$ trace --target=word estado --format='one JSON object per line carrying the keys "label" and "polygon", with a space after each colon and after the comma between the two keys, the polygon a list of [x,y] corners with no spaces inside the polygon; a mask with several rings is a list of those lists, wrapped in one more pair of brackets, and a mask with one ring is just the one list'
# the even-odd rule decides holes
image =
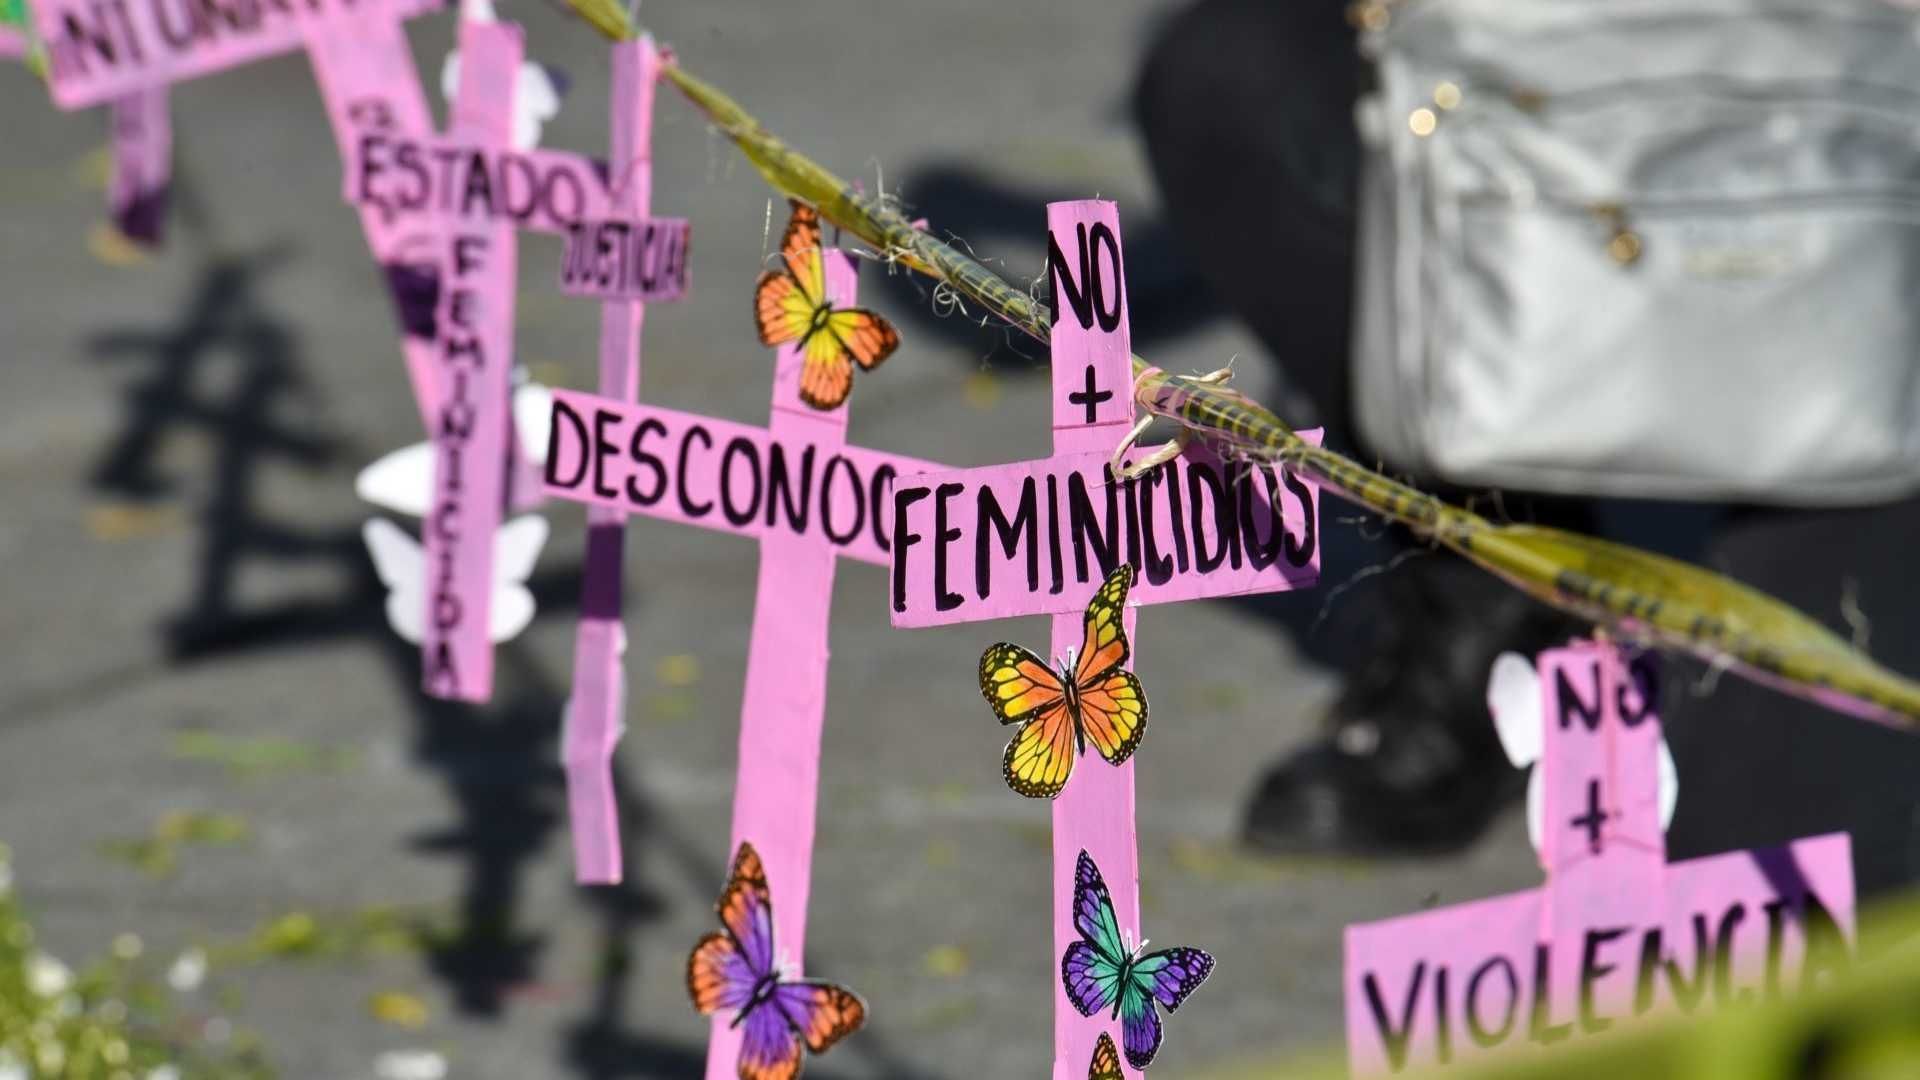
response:
{"label": "word estado", "polygon": [[521,152],[498,147],[476,147],[441,138],[414,138],[377,130],[361,134],[352,149],[345,174],[344,195],[351,204],[377,209],[388,222],[434,214],[451,214],[467,220],[506,220],[520,229],[561,234],[584,220],[610,218],[606,163],[564,151],[540,150]]}

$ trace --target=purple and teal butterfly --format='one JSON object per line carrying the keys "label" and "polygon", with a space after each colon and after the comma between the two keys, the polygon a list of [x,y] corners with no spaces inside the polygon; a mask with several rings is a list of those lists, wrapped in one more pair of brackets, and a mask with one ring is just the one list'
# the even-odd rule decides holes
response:
{"label": "purple and teal butterfly", "polygon": [[1077,860],[1073,914],[1075,926],[1083,939],[1070,944],[1061,960],[1062,985],[1070,1001],[1084,1017],[1110,1010],[1122,1023],[1122,1042],[1127,1062],[1137,1069],[1147,1069],[1161,1046],[1164,1031],[1154,1001],[1172,1012],[1210,975],[1216,961],[1204,950],[1182,947],[1146,953],[1131,949],[1125,942],[1109,892],[1093,859],[1083,849]]}
{"label": "purple and teal butterfly", "polygon": [[725,932],[708,933],[696,946],[688,960],[688,988],[696,1009],[705,1016],[727,1009],[736,1012],[731,1026],[744,1028],[737,1070],[740,1080],[791,1080],[801,1072],[803,1046],[814,1054],[821,1053],[865,1024],[866,1006],[859,996],[842,987],[825,981],[784,979],[776,968],[772,906],[763,864],[751,844],[741,843],[728,884],[715,905]]}

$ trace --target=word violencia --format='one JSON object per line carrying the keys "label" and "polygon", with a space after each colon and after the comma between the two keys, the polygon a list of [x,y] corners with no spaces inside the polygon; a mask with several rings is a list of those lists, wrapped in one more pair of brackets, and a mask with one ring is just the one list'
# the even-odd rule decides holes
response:
{"label": "word violencia", "polygon": [[688,258],[690,223],[681,219],[652,219],[637,221],[586,221],[567,229],[560,276],[561,291],[568,295],[606,300],[669,301],[682,298],[688,290]]}
{"label": "word violencia", "polygon": [[351,203],[377,209],[390,220],[416,215],[449,214],[465,220],[505,220],[519,228],[555,234],[565,233],[585,221],[613,217],[607,185],[608,170],[604,162],[568,152],[549,150],[516,151],[502,147],[472,146],[441,138],[413,138],[382,131],[362,132],[353,147],[345,174],[345,198]]}
{"label": "word violencia", "polygon": [[[1391,1072],[1407,1068],[1417,1029],[1425,1029],[1434,1064],[1451,1064],[1461,1042],[1481,1052],[1522,1041],[1542,1046],[1607,1030],[1620,1018],[1602,1005],[1603,998],[1625,999],[1607,984],[1631,978],[1632,1018],[1665,1006],[1690,1014],[1707,1002],[1719,1008],[1759,996],[1772,1000],[1793,989],[1785,975],[1797,969],[1797,990],[1813,987],[1851,967],[1847,936],[1821,898],[1809,888],[1792,897],[1777,896],[1751,904],[1736,899],[1674,918],[1671,926],[1595,926],[1584,931],[1576,955],[1559,955],[1549,942],[1479,958],[1417,959],[1408,967],[1398,992],[1387,991],[1378,972],[1364,972],[1361,981],[1371,1027]],[[1571,1001],[1552,992],[1569,984],[1552,973],[1556,964],[1578,964]]]}
{"label": "word violencia", "polygon": [[884,566],[890,546],[890,496],[896,477],[936,467],[913,459],[845,445],[820,446],[770,434],[767,430],[661,408],[555,389],[544,486],[548,495],[755,538],[777,532],[825,538],[846,557]]}
{"label": "word violencia", "polygon": [[55,102],[68,109],[104,103],[148,84],[194,77],[302,47],[302,19],[368,17],[379,10],[403,18],[439,10],[442,0],[36,0],[30,6],[48,53],[48,78]]}
{"label": "word violencia", "polygon": [[1146,603],[1302,587],[1318,580],[1317,492],[1288,469],[1223,462],[1196,448],[1135,478],[1115,482],[1105,453],[1072,454],[1006,467],[936,473],[903,480],[893,505],[892,620],[896,626],[928,626],[1029,612],[1035,593],[1075,600],[1085,593],[1066,586],[1099,582],[1122,560],[1138,571],[1137,598]]}
{"label": "word violencia", "polygon": [[1527,1045],[1542,1047],[1622,1027],[1649,1013],[1693,1012],[1821,984],[1850,965],[1855,905],[1850,839],[1843,833],[1802,838],[1785,845],[1667,863],[1664,830],[1662,754],[1656,671],[1650,658],[1604,643],[1579,641],[1540,653],[1533,671],[1517,682],[1497,676],[1489,697],[1504,741],[1538,739],[1529,815],[1546,881],[1536,889],[1345,929],[1343,977],[1349,1062],[1354,1076],[1376,1076],[1470,1061]]}

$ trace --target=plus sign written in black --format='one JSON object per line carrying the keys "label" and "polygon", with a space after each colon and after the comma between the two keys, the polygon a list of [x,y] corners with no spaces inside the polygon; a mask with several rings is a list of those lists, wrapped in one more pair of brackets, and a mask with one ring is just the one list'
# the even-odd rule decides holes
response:
{"label": "plus sign written in black", "polygon": [[1600,827],[1610,816],[1601,809],[1600,802],[1600,783],[1598,779],[1589,780],[1588,791],[1588,808],[1585,814],[1574,817],[1570,823],[1574,828],[1587,830],[1590,851],[1597,856],[1601,851]]}
{"label": "plus sign written in black", "polygon": [[1076,391],[1069,394],[1068,401],[1076,405],[1083,405],[1086,411],[1085,423],[1092,424],[1096,418],[1097,405],[1115,397],[1112,391],[1098,389],[1096,378],[1095,364],[1087,364],[1085,371],[1085,391]]}

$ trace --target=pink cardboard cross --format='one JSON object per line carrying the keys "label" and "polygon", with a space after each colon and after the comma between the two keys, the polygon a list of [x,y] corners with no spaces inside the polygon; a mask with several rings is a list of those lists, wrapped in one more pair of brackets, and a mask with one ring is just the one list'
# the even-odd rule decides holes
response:
{"label": "pink cardboard cross", "polygon": [[[447,213],[500,221],[537,232],[564,233],[588,217],[610,217],[613,200],[604,164],[577,154],[553,150],[516,151],[505,138],[480,145],[436,136],[406,38],[394,18],[317,19],[309,24],[309,51],[326,101],[343,162],[345,199],[358,207],[371,250],[388,277],[403,330],[403,347],[416,399],[429,432],[438,414],[438,350],[434,339],[438,294],[449,271],[439,230]],[[488,82],[517,83],[518,68],[489,74]],[[362,5],[399,0],[358,0]]]}
{"label": "pink cardboard cross", "polygon": [[[888,500],[894,477],[938,468],[932,463],[846,444],[847,406],[824,412],[805,405],[798,394],[803,351],[793,343],[776,352],[769,425],[764,429],[602,396],[556,390],[545,480],[547,494],[624,515],[639,514],[759,539],[761,554],[741,716],[740,748],[729,853],[748,840],[759,850],[774,898],[775,931],[781,952],[796,962],[803,956],[827,675],[829,610],[836,563],[841,556],[884,566],[890,546]],[[740,1032],[722,1018],[713,1027],[706,1071],[709,1079],[736,1076]],[[856,282],[853,262],[844,252],[824,251],[827,300],[838,308],[854,304]],[[602,548],[593,558],[617,559],[619,550]]]}
{"label": "pink cardboard cross", "polygon": [[[621,602],[625,512],[589,505],[586,565],[575,647],[573,690],[565,723],[562,756],[566,776],[577,880],[583,884],[614,884],[622,880],[622,859],[610,759],[622,729],[623,689]],[[648,219],[651,189],[650,133],[660,55],[650,37],[614,45],[612,61],[611,150],[615,219],[576,226],[569,234],[562,269],[562,291],[603,297],[598,389],[603,399],[633,402],[639,394],[641,334],[646,301],[684,294],[684,261],[677,291],[633,296],[611,288],[604,292],[576,289],[576,283],[597,284],[603,279],[595,272],[600,236],[653,235],[661,224]]]}
{"label": "pink cardboard cross", "polygon": [[[1133,378],[1117,206],[1104,200],[1048,204],[1049,272],[1055,306],[1052,336],[1053,456],[1035,462],[915,475],[895,489],[891,608],[894,626],[913,627],[1052,613],[1052,656],[1081,647],[1084,608],[1107,574],[1123,559],[1138,571],[1131,597],[1145,603],[1300,588],[1318,581],[1316,492],[1289,474],[1260,469],[1267,491],[1256,495],[1254,471],[1223,465],[1203,452],[1193,450],[1137,479],[1116,483],[1108,471],[1109,456],[1134,422]],[[1117,767],[1086,754],[1053,807],[1054,958],[1079,937],[1071,919],[1076,859],[1084,848],[1104,872],[1122,927],[1140,939],[1132,759]],[[1081,1017],[1059,988],[1055,959],[1055,1080],[1084,1080],[1097,1038],[1111,1024],[1108,1016]],[[1124,621],[1131,637],[1137,614],[1129,607]]]}
{"label": "pink cardboard cross", "polygon": [[[518,505],[522,491],[537,491],[530,474],[519,484],[518,441],[507,437],[506,383],[511,366],[516,228],[578,235],[585,221],[612,216],[617,193],[604,166],[580,155],[550,150],[516,151],[509,144],[521,53],[490,46],[470,55],[463,35],[461,103],[475,87],[489,95],[484,138],[458,129],[432,136],[410,56],[396,23],[317,26],[312,50],[331,108],[345,116],[335,127],[347,165],[343,183],[346,199],[358,205],[376,253],[382,253],[401,312],[409,370],[428,431],[435,443],[434,506],[424,528],[429,572],[436,574],[423,641],[425,691],[436,697],[483,702],[491,697],[492,645],[488,635],[494,553],[491,540],[510,486]],[[393,93],[410,114],[417,103],[422,122],[395,122]],[[475,314],[486,316],[485,335],[475,336]]]}
{"label": "pink cardboard cross", "polygon": [[1659,813],[1658,751],[1660,734],[1650,660],[1629,665],[1612,645],[1581,642],[1540,655],[1543,734],[1542,888],[1345,930],[1344,982],[1349,1058],[1355,1075],[1370,1076],[1541,1048],[1608,1029],[1654,1010],[1696,1008],[1782,993],[1792,980],[1807,986],[1848,965],[1855,910],[1849,841],[1845,833],[1802,839],[1782,847],[1667,863]]}

